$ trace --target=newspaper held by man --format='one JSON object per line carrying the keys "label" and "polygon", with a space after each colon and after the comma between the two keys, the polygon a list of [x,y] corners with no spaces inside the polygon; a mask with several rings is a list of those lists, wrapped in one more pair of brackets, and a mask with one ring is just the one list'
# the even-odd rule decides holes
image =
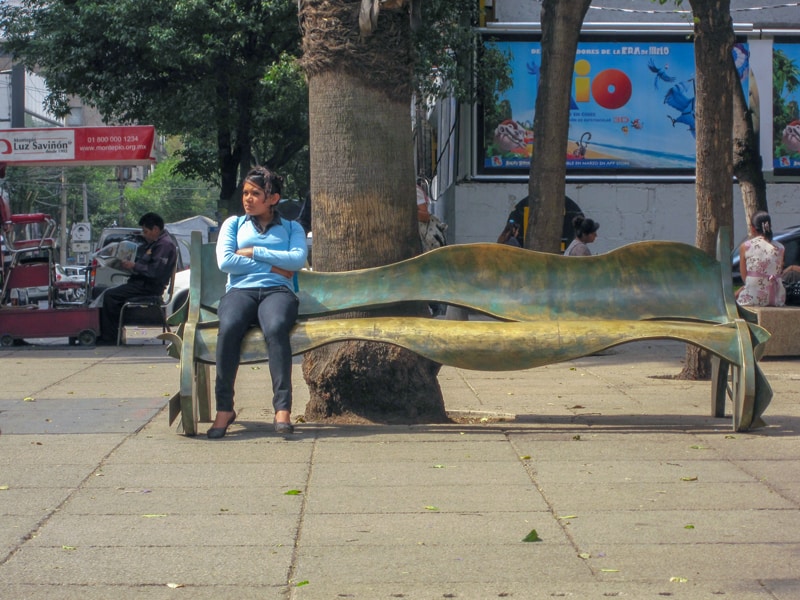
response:
{"label": "newspaper held by man", "polygon": [[132,241],[120,241],[117,245],[113,252],[106,255],[97,255],[96,258],[102,266],[122,271],[131,272],[131,270],[125,267],[125,263],[131,263],[135,262],[138,245]]}

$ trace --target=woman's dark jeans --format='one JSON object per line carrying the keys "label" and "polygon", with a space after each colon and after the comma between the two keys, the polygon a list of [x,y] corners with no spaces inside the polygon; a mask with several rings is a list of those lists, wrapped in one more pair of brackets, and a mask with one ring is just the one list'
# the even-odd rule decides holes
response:
{"label": "woman's dark jeans", "polygon": [[297,319],[299,301],[293,292],[283,285],[274,287],[249,289],[232,288],[221,298],[218,309],[219,325],[216,354],[216,373],[215,390],[217,411],[232,412],[234,403],[234,385],[239,365],[241,346],[245,334],[252,325],[259,325],[267,342],[268,360],[273,390],[273,407],[275,411],[284,410],[292,411],[292,385],[291,381],[292,355],[290,344],[290,332]]}

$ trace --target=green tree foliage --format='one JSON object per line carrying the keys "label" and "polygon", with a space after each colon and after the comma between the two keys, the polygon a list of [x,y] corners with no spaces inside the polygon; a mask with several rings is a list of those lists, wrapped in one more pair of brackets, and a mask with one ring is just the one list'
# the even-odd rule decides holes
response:
{"label": "green tree foliage", "polygon": [[172,173],[178,158],[171,158],[159,163],[151,174],[137,187],[127,187],[124,192],[129,222],[136,223],[139,216],[149,211],[157,212],[169,223],[199,214],[215,218],[216,202],[214,196],[216,190],[211,187]]}
{"label": "green tree foliage", "polygon": [[440,97],[450,95],[463,102],[479,101],[491,107],[497,102],[498,94],[512,85],[509,57],[492,45],[492,38],[488,39],[483,50],[479,35],[475,28],[479,23],[480,7],[478,2],[465,2],[461,0],[426,0],[421,2],[421,20],[414,32],[415,60],[413,71],[413,87],[424,97]]}
{"label": "green tree foliage", "polygon": [[116,181],[113,168],[105,167],[68,167],[67,168],[51,167],[11,167],[7,169],[4,185],[8,191],[13,213],[45,213],[58,220],[62,197],[62,190],[66,190],[66,200],[68,223],[83,222],[83,206],[85,198],[89,216],[93,226],[107,226],[117,218],[119,191]]}
{"label": "green tree foliage", "polygon": [[295,0],[117,0],[113,2],[86,0],[22,0],[17,3],[0,3],[0,27],[5,33],[4,47],[18,60],[34,67],[44,76],[50,89],[49,107],[56,115],[68,114],[71,94],[96,107],[108,122],[153,124],[161,134],[182,136],[185,142],[178,167],[182,175],[200,177],[219,186],[222,212],[238,210],[237,186],[242,174],[257,160],[283,172],[289,166],[298,168],[300,181],[308,167],[299,155],[306,151],[307,129],[304,116],[307,112],[305,85],[300,73],[291,63],[300,50]]}
{"label": "green tree foliage", "polygon": [[[150,211],[159,212],[168,223],[199,214],[215,218],[217,190],[202,182],[173,174],[173,169],[177,159],[172,158],[162,161],[140,186],[128,184],[121,190],[114,167],[9,167],[3,184],[8,191],[13,213],[46,213],[58,221],[63,194],[66,198],[67,225],[68,231],[73,223],[84,221],[84,201],[93,231],[97,234],[105,227],[114,225],[135,226],[140,215]],[[120,222],[120,192],[123,196],[124,222]]]}

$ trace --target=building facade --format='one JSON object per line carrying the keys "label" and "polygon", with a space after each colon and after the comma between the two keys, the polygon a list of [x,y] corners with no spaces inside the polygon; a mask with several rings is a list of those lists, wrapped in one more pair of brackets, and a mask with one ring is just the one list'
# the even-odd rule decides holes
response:
{"label": "building facade", "polygon": [[[678,7],[645,0],[594,0],[584,22],[573,81],[573,99],[566,193],[586,214],[601,224],[592,252],[604,252],[632,242],[659,239],[694,243],[696,227],[694,177],[693,62],[691,14],[687,1]],[[500,44],[518,63],[514,69],[514,89],[507,92],[493,114],[498,122],[489,122],[486,109],[441,102],[429,114],[438,151],[432,188],[437,214],[448,223],[449,243],[494,242],[515,204],[527,195],[530,140],[525,137],[532,130],[540,3],[527,0],[492,0],[483,32],[485,43]],[[776,229],[800,224],[800,149],[781,141],[781,128],[792,129],[792,119],[779,125],[780,111],[797,110],[800,90],[773,90],[773,68],[778,52],[800,70],[800,11],[795,7],[755,1],[731,0],[737,40],[737,62],[758,126],[770,210]],[[734,242],[748,234],[741,197],[734,185]]]}

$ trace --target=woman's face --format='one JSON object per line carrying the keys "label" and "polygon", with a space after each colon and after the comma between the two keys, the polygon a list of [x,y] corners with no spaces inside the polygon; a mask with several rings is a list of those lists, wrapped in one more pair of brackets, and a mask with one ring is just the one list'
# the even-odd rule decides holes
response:
{"label": "woman's face", "polygon": [[263,189],[251,182],[245,181],[243,185],[242,200],[244,209],[246,214],[255,217],[271,215],[271,209],[279,199],[279,194],[272,194],[268,197]]}

